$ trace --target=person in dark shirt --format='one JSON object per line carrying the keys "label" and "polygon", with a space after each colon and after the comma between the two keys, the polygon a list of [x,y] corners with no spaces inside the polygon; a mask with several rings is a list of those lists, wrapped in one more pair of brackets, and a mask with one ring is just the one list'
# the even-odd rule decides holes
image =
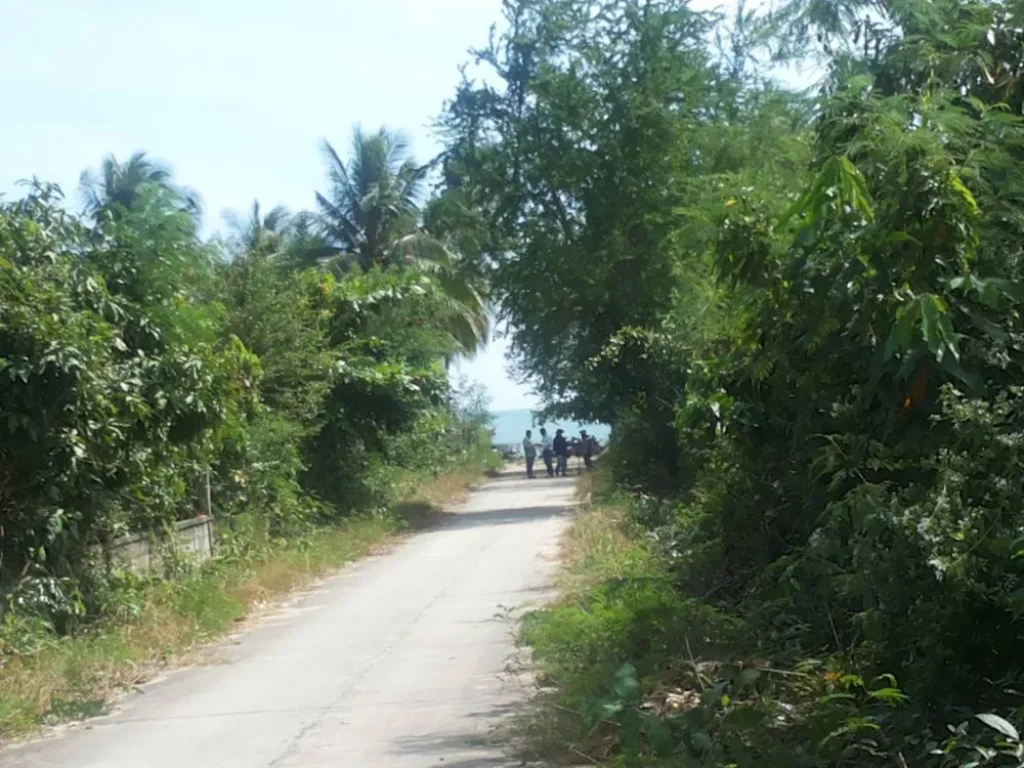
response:
{"label": "person in dark shirt", "polygon": [[553,444],[554,453],[557,460],[556,475],[567,476],[568,451],[568,443],[565,437],[562,429],[557,429]]}
{"label": "person in dark shirt", "polygon": [[585,466],[588,470],[592,470],[593,468],[592,458],[594,449],[594,439],[584,430],[580,430],[582,454]]}
{"label": "person in dark shirt", "polygon": [[553,463],[554,454],[552,438],[548,434],[545,428],[540,428],[542,450],[541,451],[546,470],[548,477],[554,477],[555,473]]}

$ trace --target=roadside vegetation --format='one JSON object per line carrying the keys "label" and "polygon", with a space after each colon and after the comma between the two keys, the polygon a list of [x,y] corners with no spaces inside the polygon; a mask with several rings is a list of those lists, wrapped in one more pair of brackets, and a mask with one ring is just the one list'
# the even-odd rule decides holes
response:
{"label": "roadside vegetation", "polygon": [[[144,680],[159,663],[186,657],[197,645],[224,632],[261,602],[382,545],[401,530],[425,521],[444,500],[496,465],[489,443],[487,401],[479,386],[451,380],[447,366],[457,355],[471,355],[487,341],[486,278],[466,240],[458,243],[448,222],[457,211],[426,189],[425,168],[414,163],[395,134],[356,132],[348,153],[324,144],[327,178],[314,212],[264,211],[257,202],[215,239],[201,237],[201,205],[195,192],[177,184],[166,168],[140,153],[122,162],[112,157],[82,177],[82,211],[55,186],[31,181],[20,199],[0,200],[0,738],[26,733],[40,724],[96,713],[114,690]],[[169,544],[155,573],[135,574],[117,557],[116,540],[138,531],[168,542],[175,523],[210,512],[216,521],[215,559],[198,567]]]}
{"label": "roadside vegetation", "polygon": [[[575,764],[714,766],[1018,766],[1024,764],[1019,728],[1024,725],[1022,456],[1024,157],[1024,5],[1014,0],[789,0],[765,12],[700,13],[679,0],[511,0],[505,4],[507,30],[493,37],[443,115],[447,193],[483,217],[479,237],[496,265],[493,282],[522,372],[534,378],[552,416],[613,424],[613,442],[596,504],[583,512],[571,540],[583,577],[560,604],[531,618],[524,629],[544,675],[547,719],[561,725],[548,735]],[[789,91],[771,77],[768,60],[815,66],[821,81],[806,93]]]}
{"label": "roadside vegetation", "polygon": [[61,637],[39,622],[11,623],[5,636],[4,665],[0,674],[0,738],[6,739],[29,735],[40,727],[104,714],[120,695],[171,666],[205,662],[213,653],[205,646],[242,626],[245,618],[256,616],[287,592],[307,586],[357,558],[385,549],[403,534],[432,522],[445,502],[453,500],[494,466],[493,453],[487,449],[467,458],[461,468],[438,476],[413,475],[406,479],[410,490],[399,493],[395,505],[384,513],[352,516],[331,525],[318,525],[291,537],[256,541],[246,537],[244,554],[231,547],[222,548],[214,559],[198,568],[183,562],[181,572],[143,579],[121,571],[112,576],[109,608],[77,632]]}
{"label": "roadside vegetation", "polygon": [[[404,480],[459,468],[479,450],[481,398],[449,381],[446,363],[477,348],[487,333],[486,299],[501,310],[520,372],[535,383],[550,418],[612,424],[613,443],[571,537],[566,598],[524,624],[544,681],[545,745],[568,761],[630,766],[883,766],[933,768],[1024,765],[1024,521],[1024,390],[1024,4],[1018,0],[784,0],[769,8],[699,13],[682,0],[506,0],[503,19],[441,115],[440,189],[427,196],[427,168],[411,162],[397,136],[358,133],[349,152],[324,145],[327,179],[309,213],[252,208],[223,239],[200,238],[198,197],[145,156],[109,161],[83,179],[86,209],[73,215],[57,189],[36,182],[22,199],[0,203],[0,548],[4,680],[23,669],[61,667],[63,648],[118,648],[134,607],[181,617],[181,648],[228,625],[265,587],[247,587],[244,573],[309,559],[325,568],[386,538]],[[160,530],[201,511],[207,485],[222,538],[219,559],[199,572],[139,585],[105,555],[121,533]],[[94,706],[84,683],[102,664],[69,664],[39,701],[19,682],[0,704],[13,729]],[[812,66],[820,80],[805,92],[784,88],[774,76],[779,65]],[[121,663],[106,680],[131,682]]]}

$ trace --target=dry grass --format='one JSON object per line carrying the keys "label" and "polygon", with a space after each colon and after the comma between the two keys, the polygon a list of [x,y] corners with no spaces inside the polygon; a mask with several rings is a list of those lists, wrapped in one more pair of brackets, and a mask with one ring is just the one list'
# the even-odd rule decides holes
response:
{"label": "dry grass", "polygon": [[404,494],[406,504],[425,504],[437,509],[443,505],[463,500],[472,485],[482,482],[482,473],[476,468],[439,475],[431,481],[426,483],[418,482],[409,487]]}
{"label": "dry grass", "polygon": [[601,472],[579,476],[577,494],[581,501],[579,512],[566,532],[561,543],[563,570],[560,580],[563,601],[572,600],[578,594],[601,582],[635,573],[642,562],[648,559],[650,553],[629,537],[626,519],[626,502],[595,500],[607,480]]}
{"label": "dry grass", "polygon": [[578,477],[577,491],[581,504],[562,540],[562,570],[559,580],[559,596],[554,602],[528,617],[521,640],[532,647],[538,664],[533,668],[539,689],[530,704],[518,713],[512,724],[512,738],[523,758],[554,766],[604,765],[612,756],[616,738],[603,724],[595,728],[585,713],[598,705],[591,694],[606,682],[607,669],[586,669],[580,659],[591,658],[607,642],[614,643],[616,617],[599,618],[602,608],[595,609],[594,597],[606,584],[658,574],[659,564],[650,551],[629,536],[628,502],[609,491],[607,474],[600,470]]}
{"label": "dry grass", "polygon": [[94,626],[89,632],[68,638],[52,638],[39,652],[8,657],[0,675],[0,735],[7,738],[29,734],[39,726],[101,714],[118,692],[148,680],[167,667],[193,663],[201,658],[201,649],[282,594],[304,586],[391,541],[400,528],[393,520],[355,520],[339,528],[318,530],[304,542],[275,546],[261,559],[225,564],[217,563],[196,574],[177,581],[147,584],[125,595],[124,615]]}
{"label": "dry grass", "polygon": [[441,505],[461,496],[482,474],[476,469],[442,475],[411,487],[393,516],[350,520],[337,527],[319,529],[302,541],[273,544],[261,558],[214,562],[191,576],[172,581],[139,583],[123,591],[118,614],[74,637],[41,637],[41,649],[0,658],[0,741],[29,735],[42,726],[102,714],[118,693],[151,679],[165,668],[201,661],[203,648],[238,626],[247,617],[256,615],[282,594],[307,586],[349,562],[393,544],[403,532],[428,525],[440,512]]}

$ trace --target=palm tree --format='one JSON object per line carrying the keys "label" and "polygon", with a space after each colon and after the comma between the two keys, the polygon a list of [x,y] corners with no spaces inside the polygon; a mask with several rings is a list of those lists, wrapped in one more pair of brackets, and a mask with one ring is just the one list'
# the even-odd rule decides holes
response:
{"label": "palm tree", "polygon": [[407,141],[383,128],[371,136],[356,127],[353,138],[351,159],[346,163],[328,141],[322,143],[328,168],[329,194],[317,193],[316,198],[325,244],[315,255],[322,266],[336,269],[415,268],[433,277],[441,288],[451,311],[448,331],[462,354],[473,356],[487,341],[489,322],[479,280],[471,279],[451,241],[430,236],[421,226],[423,198],[428,166],[418,166],[409,155]]}
{"label": "palm tree", "polygon": [[126,211],[136,211],[155,202],[197,218],[201,212],[201,205],[197,194],[193,190],[172,185],[170,169],[149,159],[145,152],[134,152],[126,162],[120,163],[113,154],[103,160],[98,175],[89,170],[82,173],[80,180],[88,214],[94,217],[105,215],[115,217]]}
{"label": "palm tree", "polygon": [[238,254],[243,254],[252,257],[276,258],[286,254],[292,222],[292,216],[285,206],[276,206],[264,215],[259,202],[254,200],[246,217],[234,212],[226,213],[225,218],[231,234],[229,240],[231,248]]}
{"label": "palm tree", "polygon": [[328,195],[316,193],[317,204],[329,246],[334,249],[334,262],[355,263],[365,271],[375,266],[387,267],[396,263],[396,246],[406,238],[416,233],[427,168],[417,166],[409,156],[407,141],[383,128],[369,137],[358,127],[354,130],[351,159],[346,163],[326,139],[322,147],[327,166],[329,186]]}

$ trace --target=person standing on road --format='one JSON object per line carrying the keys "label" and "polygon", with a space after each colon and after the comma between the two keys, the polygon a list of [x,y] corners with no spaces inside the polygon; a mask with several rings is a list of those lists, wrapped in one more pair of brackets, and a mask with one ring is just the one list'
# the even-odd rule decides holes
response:
{"label": "person standing on road", "polygon": [[532,431],[527,429],[523,443],[522,441],[524,457],[526,462],[526,475],[528,479],[533,479],[534,475],[533,468],[536,456],[536,447],[532,439]]}
{"label": "person standing on road", "polygon": [[581,448],[585,466],[588,471],[593,469],[592,459],[594,443],[594,439],[584,430],[581,430]]}
{"label": "person standing on road", "polygon": [[540,428],[542,456],[548,477],[554,477],[553,457],[554,455],[552,438],[548,434],[545,428]]}
{"label": "person standing on road", "polygon": [[557,429],[553,442],[553,449],[557,461],[556,470],[556,475],[567,476],[568,444],[562,429]]}

